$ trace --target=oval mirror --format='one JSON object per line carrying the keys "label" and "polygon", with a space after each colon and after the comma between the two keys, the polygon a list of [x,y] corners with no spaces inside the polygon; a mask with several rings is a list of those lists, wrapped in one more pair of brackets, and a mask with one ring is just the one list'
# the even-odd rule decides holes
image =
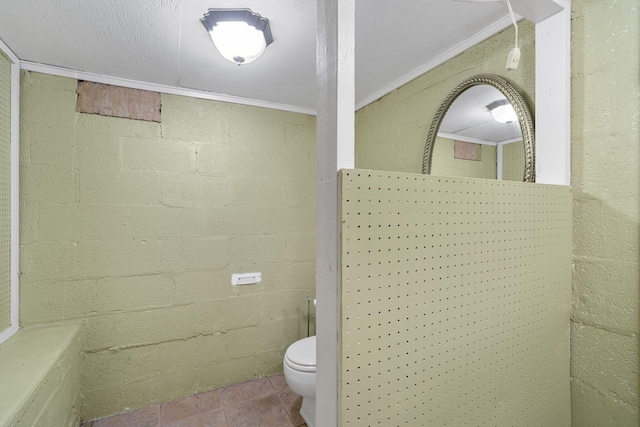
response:
{"label": "oval mirror", "polygon": [[480,74],[467,79],[453,89],[440,106],[433,120],[425,146],[422,173],[427,174],[535,182],[534,147],[534,128],[532,116],[521,94],[510,82],[496,75]]}

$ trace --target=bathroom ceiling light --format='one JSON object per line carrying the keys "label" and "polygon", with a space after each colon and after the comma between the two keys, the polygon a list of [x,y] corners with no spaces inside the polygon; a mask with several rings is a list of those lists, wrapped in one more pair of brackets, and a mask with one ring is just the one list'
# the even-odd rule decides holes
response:
{"label": "bathroom ceiling light", "polygon": [[512,105],[511,105],[507,99],[504,99],[493,102],[487,106],[492,116],[497,122],[504,123],[510,123],[518,120],[517,115]]}
{"label": "bathroom ceiling light", "polygon": [[239,65],[251,63],[263,54],[267,46],[273,42],[273,38],[271,32],[268,19],[264,18],[248,9],[210,9],[200,20],[209,33],[217,49],[224,58]]}

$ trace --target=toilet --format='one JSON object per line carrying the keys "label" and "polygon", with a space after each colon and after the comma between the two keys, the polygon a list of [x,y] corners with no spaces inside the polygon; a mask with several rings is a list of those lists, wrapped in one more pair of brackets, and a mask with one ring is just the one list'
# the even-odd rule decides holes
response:
{"label": "toilet", "polygon": [[306,423],[308,427],[315,427],[316,379],[316,337],[313,336],[297,341],[289,346],[285,354],[283,365],[284,375],[287,383],[292,391],[303,397],[300,414]]}

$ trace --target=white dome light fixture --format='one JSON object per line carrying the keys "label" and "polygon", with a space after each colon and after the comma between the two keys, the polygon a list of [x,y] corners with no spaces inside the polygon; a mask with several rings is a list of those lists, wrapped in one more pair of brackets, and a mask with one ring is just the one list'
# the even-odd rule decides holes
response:
{"label": "white dome light fixture", "polygon": [[504,99],[495,101],[488,105],[487,107],[493,118],[496,122],[508,124],[514,122],[518,120],[515,110],[508,100]]}
{"label": "white dome light fixture", "polygon": [[209,33],[215,46],[224,58],[238,65],[248,64],[254,61],[263,54],[267,46],[273,42],[273,38],[271,32],[268,19],[264,18],[248,9],[210,9],[200,20]]}

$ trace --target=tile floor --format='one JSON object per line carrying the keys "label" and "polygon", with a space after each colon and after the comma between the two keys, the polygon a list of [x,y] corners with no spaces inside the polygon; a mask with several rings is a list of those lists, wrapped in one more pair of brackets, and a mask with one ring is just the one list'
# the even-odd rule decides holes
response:
{"label": "tile floor", "polygon": [[299,414],[302,398],[290,390],[282,373],[267,377],[233,385],[177,400],[106,418],[91,422],[84,423],[81,427],[259,427],[294,427],[307,426]]}

